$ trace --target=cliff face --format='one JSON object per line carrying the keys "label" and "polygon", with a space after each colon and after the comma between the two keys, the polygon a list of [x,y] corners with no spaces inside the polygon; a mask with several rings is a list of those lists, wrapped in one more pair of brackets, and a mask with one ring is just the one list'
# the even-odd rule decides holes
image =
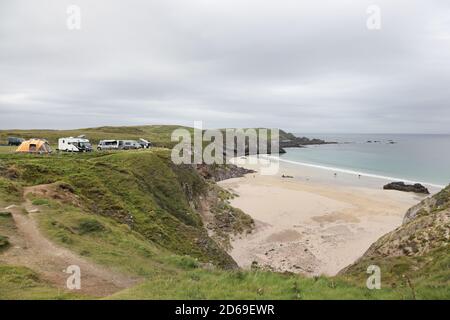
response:
{"label": "cliff face", "polygon": [[438,211],[441,211],[450,208],[450,185],[444,189],[437,194],[432,197],[427,198],[415,206],[409,209],[404,217],[403,224],[406,224],[411,221],[417,217],[423,216],[430,215]]}
{"label": "cliff face", "polygon": [[424,200],[407,211],[402,225],[393,231],[385,235],[371,245],[364,255],[353,264],[341,270],[340,274],[361,281],[365,281],[367,274],[366,270],[369,265],[376,265],[380,267],[383,286],[395,290],[404,290],[405,298],[414,298],[429,297],[429,292],[435,292],[435,299],[442,299],[450,286],[450,252],[449,248],[450,236],[450,185],[437,194]]}
{"label": "cliff face", "polygon": [[231,164],[215,165],[199,164],[197,166],[197,170],[202,177],[209,180],[215,181],[215,182],[233,178],[243,177],[245,174],[254,173],[255,171],[241,167]]}
{"label": "cliff face", "polygon": [[401,256],[422,256],[435,249],[448,247],[450,230],[450,186],[433,196],[426,199],[417,205],[409,209],[406,214],[403,223],[400,227],[384,236],[374,243],[361,258],[376,257]]}

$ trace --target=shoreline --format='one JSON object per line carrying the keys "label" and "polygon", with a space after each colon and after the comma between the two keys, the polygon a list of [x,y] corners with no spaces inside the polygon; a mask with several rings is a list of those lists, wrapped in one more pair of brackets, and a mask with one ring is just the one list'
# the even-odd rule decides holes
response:
{"label": "shoreline", "polygon": [[[302,166],[291,167],[280,164],[280,170],[276,176],[261,176],[259,165],[247,164],[243,166],[258,172],[219,182],[221,186],[237,195],[230,203],[248,214],[255,220],[255,229],[251,234],[234,237],[230,254],[240,267],[250,268],[254,261],[261,267],[280,272],[287,271],[313,276],[322,274],[333,275],[359,258],[373,242],[386,233],[401,225],[406,210],[424,198],[416,194],[390,190],[374,187],[374,181],[367,179],[363,181],[355,180],[354,175],[349,177],[340,174],[337,178],[327,170]],[[282,178],[281,175],[287,173],[294,178]]]}
{"label": "shoreline", "polygon": [[445,185],[441,185],[428,182],[418,181],[407,179],[382,175],[369,173],[361,171],[356,171],[354,170],[341,168],[303,162],[285,159],[269,155],[260,155],[260,157],[273,160],[292,164],[302,166],[337,172],[344,173],[352,175],[359,175],[363,177],[367,177],[381,180],[390,181],[402,181],[406,183],[419,183],[423,185],[435,188],[442,189],[446,187]]}

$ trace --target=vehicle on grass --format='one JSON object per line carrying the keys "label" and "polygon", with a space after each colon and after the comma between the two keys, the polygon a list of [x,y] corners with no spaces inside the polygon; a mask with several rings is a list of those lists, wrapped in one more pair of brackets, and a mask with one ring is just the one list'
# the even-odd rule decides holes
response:
{"label": "vehicle on grass", "polygon": [[142,147],[142,148],[146,149],[151,147],[152,146],[151,142],[148,141],[144,139],[140,138],[138,142]]}
{"label": "vehicle on grass", "polygon": [[134,140],[119,140],[119,149],[127,150],[134,149],[138,149],[142,148],[141,144]]}
{"label": "vehicle on grass", "polygon": [[97,150],[101,151],[104,150],[118,150],[119,148],[119,140],[100,140],[100,141],[97,147]]}
{"label": "vehicle on grass", "polygon": [[90,140],[83,138],[79,137],[73,138],[75,137],[67,137],[65,138],[60,138],[58,141],[58,150],[60,151],[73,152],[91,152],[92,150],[92,146],[89,141]]}
{"label": "vehicle on grass", "polygon": [[22,142],[26,141],[25,140],[21,138],[15,137],[8,137],[8,145],[11,146],[20,146]]}
{"label": "vehicle on grass", "polygon": [[122,150],[139,149],[144,147],[138,142],[139,141],[134,140],[101,140],[97,146],[97,150],[101,151],[102,150]]}

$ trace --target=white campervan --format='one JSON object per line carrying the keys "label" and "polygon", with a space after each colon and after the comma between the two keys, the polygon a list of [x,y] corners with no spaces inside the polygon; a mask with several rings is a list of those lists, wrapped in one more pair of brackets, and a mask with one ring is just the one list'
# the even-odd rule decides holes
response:
{"label": "white campervan", "polygon": [[98,146],[97,145],[97,150],[101,151],[104,150],[115,150],[119,149],[119,140],[100,140]]}
{"label": "white campervan", "polygon": [[78,137],[76,138],[72,137],[68,137],[66,138],[60,138],[58,141],[58,150],[62,151],[73,152],[88,152],[92,151],[92,147],[88,139]]}

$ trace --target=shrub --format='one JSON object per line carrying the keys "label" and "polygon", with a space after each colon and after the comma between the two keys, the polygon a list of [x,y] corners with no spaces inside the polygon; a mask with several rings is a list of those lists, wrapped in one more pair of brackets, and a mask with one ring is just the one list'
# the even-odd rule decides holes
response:
{"label": "shrub", "polygon": [[11,217],[12,216],[10,212],[0,212],[0,217]]}
{"label": "shrub", "polygon": [[8,179],[6,179],[0,176],[0,198],[7,202],[14,202],[18,201],[21,197],[21,188],[17,183],[12,181]]}
{"label": "shrub", "polygon": [[199,267],[199,264],[197,260],[189,256],[183,256],[173,255],[175,256],[170,256],[168,260],[173,264],[181,268],[186,269],[195,269]]}
{"label": "shrub", "polygon": [[7,237],[0,235],[0,250],[4,249],[9,246],[10,243],[9,242]]}
{"label": "shrub", "polygon": [[78,229],[80,234],[85,234],[97,232],[105,230],[105,227],[98,221],[94,219],[91,218],[81,219],[80,221],[77,228]]}
{"label": "shrub", "polygon": [[49,205],[49,201],[46,199],[36,199],[32,201],[32,204],[35,205]]}
{"label": "shrub", "polygon": [[74,193],[75,191],[73,186],[69,184],[64,182],[60,182],[58,185],[58,188],[64,191],[68,191],[69,192]]}

